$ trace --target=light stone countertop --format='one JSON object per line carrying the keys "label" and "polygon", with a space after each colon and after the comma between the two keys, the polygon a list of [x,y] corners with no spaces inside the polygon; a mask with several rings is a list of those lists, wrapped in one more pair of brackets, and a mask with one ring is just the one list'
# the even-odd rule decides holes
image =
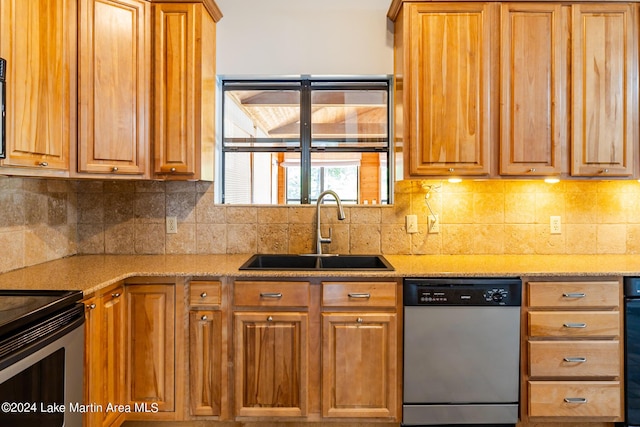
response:
{"label": "light stone countertop", "polygon": [[395,271],[374,272],[360,271],[241,271],[237,269],[249,258],[249,254],[233,255],[96,255],[74,256],[0,274],[0,289],[23,289],[82,290],[86,296],[104,287],[131,277],[190,276],[236,277],[248,278],[263,277],[285,278],[316,277],[405,277],[506,276],[510,277],[531,276],[640,276],[640,255],[386,255],[387,260],[395,267]]}

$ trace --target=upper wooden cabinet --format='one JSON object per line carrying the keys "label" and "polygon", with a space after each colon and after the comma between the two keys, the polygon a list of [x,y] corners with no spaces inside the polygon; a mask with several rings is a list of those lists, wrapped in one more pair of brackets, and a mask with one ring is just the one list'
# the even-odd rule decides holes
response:
{"label": "upper wooden cabinet", "polygon": [[[434,3],[424,0],[393,0],[388,16],[395,21],[395,55],[396,143],[405,154],[405,177],[498,174],[516,176],[555,175],[600,177],[631,176],[635,173],[634,159],[638,153],[638,78],[637,5],[633,3],[564,4],[559,2],[478,3]],[[499,168],[489,163],[499,158]]]}
{"label": "upper wooden cabinet", "polygon": [[6,78],[7,82],[6,117],[6,159],[2,161],[3,168],[10,167],[10,174],[67,176],[69,168],[69,146],[76,141],[76,64],[77,46],[76,41],[77,29],[76,0],[0,0],[0,27],[2,31],[0,38],[0,56],[7,60]]}
{"label": "upper wooden cabinet", "polygon": [[217,7],[206,7],[201,3],[159,3],[154,5],[154,119],[154,176],[167,179],[198,179],[213,180],[215,103],[215,26],[221,15]]}
{"label": "upper wooden cabinet", "polygon": [[151,57],[150,36],[150,2],[143,0],[80,0],[79,5],[79,23],[78,128],[77,165],[78,173],[149,176],[149,154],[150,68]]}
{"label": "upper wooden cabinet", "polygon": [[562,148],[566,147],[567,129],[567,50],[566,18],[559,3],[506,3],[502,5],[501,22],[500,62],[501,66],[500,99],[500,175],[537,176],[559,175],[562,171]]}
{"label": "upper wooden cabinet", "polygon": [[571,113],[572,133],[571,174],[578,176],[629,176],[633,175],[634,146],[638,146],[638,90],[637,7],[631,4],[602,3],[598,4],[572,4],[572,73],[571,78],[572,92]]}
{"label": "upper wooden cabinet", "polygon": [[440,175],[475,175],[488,174],[491,137],[490,107],[492,79],[491,67],[492,21],[497,15],[497,4],[481,3],[422,3],[406,3],[396,21],[395,37],[396,53],[396,85],[402,85],[401,94],[396,87],[396,100],[403,105],[395,111],[402,111],[403,144],[405,148],[405,176]]}

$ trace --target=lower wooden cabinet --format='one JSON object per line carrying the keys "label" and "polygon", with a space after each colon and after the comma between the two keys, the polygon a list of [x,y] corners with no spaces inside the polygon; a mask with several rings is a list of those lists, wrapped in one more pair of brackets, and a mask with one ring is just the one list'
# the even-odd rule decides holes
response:
{"label": "lower wooden cabinet", "polygon": [[175,292],[176,284],[153,284],[127,285],[127,315],[126,319],[127,329],[127,403],[132,406],[136,405],[146,410],[134,412],[133,417],[144,417],[150,414],[175,411],[175,354],[176,350],[175,331]]}
{"label": "lower wooden cabinet", "polygon": [[116,410],[111,410],[110,405],[122,405],[124,401],[125,371],[125,351],[124,322],[125,318],[124,301],[124,287],[120,285],[105,290],[85,302],[86,312],[85,334],[86,338],[85,351],[85,404],[94,404],[101,409],[85,413],[83,425],[87,427],[117,427],[124,421],[124,413]]}
{"label": "lower wooden cabinet", "polygon": [[522,383],[523,421],[586,422],[615,422],[623,420],[623,351],[622,288],[621,278],[564,278],[560,280],[522,280],[526,285],[526,303],[522,311],[527,320],[524,324],[526,329],[523,350],[527,362]]}
{"label": "lower wooden cabinet", "polygon": [[194,280],[189,283],[189,342],[184,345],[188,348],[189,358],[189,415],[195,417],[220,417],[223,413],[223,398],[227,392],[223,365],[226,365],[225,351],[226,347],[223,341],[223,317],[221,291],[221,281]]}
{"label": "lower wooden cabinet", "polygon": [[322,417],[342,417],[393,418],[396,410],[397,346],[396,315],[391,313],[359,313],[322,313]]}

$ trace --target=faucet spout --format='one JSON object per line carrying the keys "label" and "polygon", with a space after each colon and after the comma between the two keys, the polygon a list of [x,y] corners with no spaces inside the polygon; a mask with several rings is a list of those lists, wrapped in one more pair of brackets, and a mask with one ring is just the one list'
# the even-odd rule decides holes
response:
{"label": "faucet spout", "polygon": [[333,197],[336,201],[338,209],[338,220],[345,220],[345,215],[342,203],[337,193],[332,190],[326,190],[319,195],[317,200],[316,217],[316,255],[322,255],[322,243],[331,243],[332,231],[329,227],[329,237],[323,237],[321,231],[321,222],[320,207],[325,196],[329,195]]}

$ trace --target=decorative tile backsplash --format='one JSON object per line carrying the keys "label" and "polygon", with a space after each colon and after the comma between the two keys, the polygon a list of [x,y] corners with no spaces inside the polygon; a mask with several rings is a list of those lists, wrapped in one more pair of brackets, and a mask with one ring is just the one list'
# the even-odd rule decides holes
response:
{"label": "decorative tile backsplash", "polygon": [[[238,206],[214,204],[213,184],[204,182],[117,181],[71,181],[0,177],[0,244],[5,250],[0,260],[0,272],[75,254],[212,254],[235,253],[308,253],[314,251],[316,206]],[[540,181],[488,180],[454,184],[438,181],[401,181],[396,184],[394,206],[374,205],[345,207],[346,219],[338,222],[335,206],[322,207],[323,234],[327,234],[329,225],[333,230],[333,242],[325,247],[325,252],[346,253],[420,254],[640,254],[640,184],[636,181],[562,181],[555,185]],[[428,234],[429,206],[440,219],[440,233]],[[418,233],[406,234],[405,217],[408,213],[418,216]],[[165,234],[165,216],[177,216],[179,231],[175,234]],[[549,222],[552,215],[561,217],[562,234],[551,234]]]}

